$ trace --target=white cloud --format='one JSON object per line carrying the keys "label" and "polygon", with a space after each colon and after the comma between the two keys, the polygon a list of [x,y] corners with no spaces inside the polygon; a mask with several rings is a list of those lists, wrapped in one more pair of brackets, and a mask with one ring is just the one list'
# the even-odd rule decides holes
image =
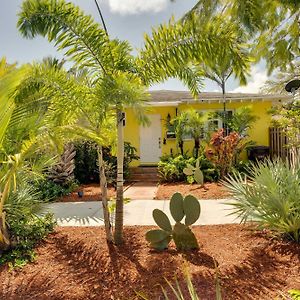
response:
{"label": "white cloud", "polygon": [[135,14],[146,12],[152,12],[156,13],[164,10],[167,6],[169,2],[169,0],[108,0],[111,11],[114,12],[118,13],[122,15]]}
{"label": "white cloud", "polygon": [[254,67],[251,72],[251,75],[246,86],[241,86],[236,88],[229,92],[246,93],[259,93],[260,91],[260,89],[264,84],[268,78],[267,73],[266,71],[262,71],[256,70],[258,69]]}

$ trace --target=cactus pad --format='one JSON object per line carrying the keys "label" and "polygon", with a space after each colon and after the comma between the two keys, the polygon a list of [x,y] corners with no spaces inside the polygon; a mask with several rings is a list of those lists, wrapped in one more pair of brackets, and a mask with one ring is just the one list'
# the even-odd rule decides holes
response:
{"label": "cactus pad", "polygon": [[168,237],[170,236],[170,234],[163,230],[157,229],[153,230],[151,230],[146,233],[146,240],[151,243],[156,243],[160,242],[164,240]]}
{"label": "cactus pad", "polygon": [[176,222],[180,222],[184,217],[185,213],[184,215],[183,201],[183,197],[182,194],[178,193],[174,193],[170,201],[170,211],[173,218]]}
{"label": "cactus pad", "polygon": [[154,209],[153,212],[153,217],[157,225],[162,229],[168,232],[170,232],[172,231],[172,227],[170,222],[166,214],[162,211],[158,209]]}
{"label": "cactus pad", "polygon": [[194,174],[194,178],[197,183],[201,185],[205,184],[204,183],[204,176],[202,171],[198,168],[196,170],[195,168]]}
{"label": "cactus pad", "polygon": [[180,223],[176,223],[173,230],[173,236],[172,234],[177,249],[185,251],[186,250],[198,249],[199,247],[197,240],[190,228],[185,225]]}
{"label": "cactus pad", "polygon": [[186,216],[185,221],[185,225],[189,226],[196,222],[200,215],[201,209],[199,202],[194,196],[190,195],[189,195],[185,197],[183,203],[184,211]]}

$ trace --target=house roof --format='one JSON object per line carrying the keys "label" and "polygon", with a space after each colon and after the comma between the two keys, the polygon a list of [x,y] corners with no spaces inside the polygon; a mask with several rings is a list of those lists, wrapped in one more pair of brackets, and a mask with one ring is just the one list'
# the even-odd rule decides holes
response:
{"label": "house roof", "polygon": [[[149,92],[151,96],[150,105],[156,106],[163,105],[177,105],[183,103],[195,103],[200,102],[217,103],[223,102],[223,97],[222,93],[216,92],[204,92],[199,94],[198,99],[194,99],[191,94],[187,91],[158,90],[156,91],[151,91]],[[226,93],[226,102],[242,102],[247,101],[251,102],[256,101],[263,101],[284,102],[292,100],[292,96],[279,94],[266,94],[244,93]]]}

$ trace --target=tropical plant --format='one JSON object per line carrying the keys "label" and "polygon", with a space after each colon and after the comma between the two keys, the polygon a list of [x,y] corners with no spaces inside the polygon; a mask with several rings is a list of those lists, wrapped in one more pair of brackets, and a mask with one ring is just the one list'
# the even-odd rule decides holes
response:
{"label": "tropical plant", "polygon": [[240,136],[245,137],[248,135],[248,130],[252,127],[253,123],[259,119],[259,117],[253,114],[253,111],[251,106],[242,106],[238,108],[237,108],[232,115],[228,118],[227,119],[227,125],[230,133],[231,132],[237,132]]}
{"label": "tropical plant", "polygon": [[224,129],[220,129],[212,135],[210,142],[206,145],[206,155],[207,159],[211,161],[214,164],[215,168],[218,168],[220,173],[221,178],[223,178],[229,174],[232,170],[237,160],[238,155],[243,151],[247,144],[245,140],[236,132],[232,132],[228,135],[224,137]]}
{"label": "tropical plant", "polygon": [[[185,250],[198,249],[199,247],[195,236],[189,226],[196,222],[199,218],[201,209],[198,201],[193,195],[189,195],[184,198],[180,193],[175,193],[170,200],[170,211],[172,216],[176,223],[173,228],[167,216],[163,211],[156,209],[153,212],[153,217],[156,223],[161,229],[151,230],[146,233],[146,239],[150,244],[151,247],[157,250],[163,250],[167,248],[169,243],[173,239],[178,250]],[[185,222],[183,225],[180,221],[185,217]]]}
{"label": "tropical plant", "polygon": [[188,116],[188,120],[186,126],[186,131],[191,135],[194,140],[194,154],[195,158],[198,158],[199,154],[199,150],[201,145],[201,140],[204,136],[204,125],[207,120],[208,120],[209,116],[200,112],[199,112],[194,109],[191,109],[187,111]]}
{"label": "tropical plant", "polygon": [[200,168],[200,160],[198,159],[197,158],[195,167],[189,164],[187,164],[187,167],[183,169],[184,174],[193,178],[193,181],[196,181],[198,184],[203,185],[204,183],[204,177],[203,173]]}
{"label": "tropical plant", "polygon": [[[196,59],[201,62],[207,57],[208,48],[215,53],[223,52],[224,48],[228,48],[233,57],[233,69],[239,77],[244,75],[243,48],[234,38],[234,29],[230,27],[219,29],[217,22],[204,28],[197,25],[197,21],[183,26],[170,21],[170,24],[161,26],[158,30],[153,30],[152,38],[146,35],[144,48],[138,54],[136,58],[130,54],[131,49],[127,42],[110,39],[106,30],[101,28],[90,16],[86,16],[79,8],[62,0],[53,1],[49,0],[27,0],[23,2],[18,24],[19,30],[26,38],[32,38],[38,35],[47,36],[50,41],[54,41],[59,50],[65,50],[66,57],[73,61],[78,68],[87,70],[93,84],[99,88],[97,108],[100,101],[106,103],[107,108],[113,108],[116,121],[117,133],[117,156],[118,160],[117,177],[117,189],[116,218],[114,240],[116,244],[122,243],[123,227],[123,156],[124,152],[123,133],[123,110],[125,106],[133,107],[138,111],[140,100],[145,98],[145,88],[154,83],[172,77],[178,78],[188,85],[194,96],[199,90],[199,77],[195,70],[189,66],[189,60]],[[99,149],[99,161],[102,162],[101,155],[103,154]],[[105,175],[103,170],[100,174]]]}
{"label": "tropical plant", "polygon": [[299,200],[300,194],[299,183],[300,169],[299,165],[292,167],[287,163],[280,160],[268,161],[264,163],[260,162],[252,165],[249,171],[249,175],[246,182],[244,177],[237,173],[229,176],[224,183],[231,193],[234,200],[231,204],[233,213],[244,222],[249,220],[256,222],[259,228],[266,228],[272,231],[276,234],[282,235],[290,238],[298,242],[300,241],[300,205]]}
{"label": "tropical plant", "polygon": [[187,130],[188,118],[188,113],[187,111],[183,111],[175,118],[171,121],[174,127],[176,138],[176,140],[180,149],[181,155],[184,155],[184,139],[186,135],[187,134],[188,134]]}
{"label": "tropical plant", "polygon": [[202,0],[197,3],[185,17],[189,21],[190,15],[196,14],[200,16],[205,20],[210,20],[212,17],[221,15],[232,23],[232,26],[238,26],[239,31],[243,30],[243,34],[248,36],[245,40],[252,40],[252,55],[258,60],[262,58],[266,60],[269,72],[277,68],[284,70],[291,64],[299,58],[299,12],[300,4],[298,0],[292,0],[288,1],[282,0],[269,0],[265,1],[255,0],[248,1],[240,0]]}
{"label": "tropical plant", "polygon": [[68,185],[72,182],[74,181],[74,171],[75,167],[74,158],[76,154],[76,152],[73,143],[69,143],[65,145],[63,154],[60,157],[60,158],[59,162],[49,169],[48,174],[48,178],[55,183],[64,186]]}
{"label": "tropical plant", "polygon": [[197,160],[199,161],[199,165],[204,177],[204,181],[216,181],[219,177],[218,171],[210,161],[202,154],[196,159],[193,157],[178,155],[174,157],[169,155],[163,156],[160,160],[158,164],[158,170],[161,181],[166,182],[174,182],[187,181],[190,183],[194,183],[194,177],[189,177],[184,173],[184,169],[189,165],[194,166]]}

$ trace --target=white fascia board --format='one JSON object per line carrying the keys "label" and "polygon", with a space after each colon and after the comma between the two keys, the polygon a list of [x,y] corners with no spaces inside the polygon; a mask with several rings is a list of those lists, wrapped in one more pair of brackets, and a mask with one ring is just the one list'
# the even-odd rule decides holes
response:
{"label": "white fascia board", "polygon": [[149,101],[151,102],[147,102],[147,105],[151,106],[160,107],[175,106],[175,107],[179,105],[180,103],[181,105],[181,101],[168,101],[162,102],[164,101],[160,102],[153,102]]}

